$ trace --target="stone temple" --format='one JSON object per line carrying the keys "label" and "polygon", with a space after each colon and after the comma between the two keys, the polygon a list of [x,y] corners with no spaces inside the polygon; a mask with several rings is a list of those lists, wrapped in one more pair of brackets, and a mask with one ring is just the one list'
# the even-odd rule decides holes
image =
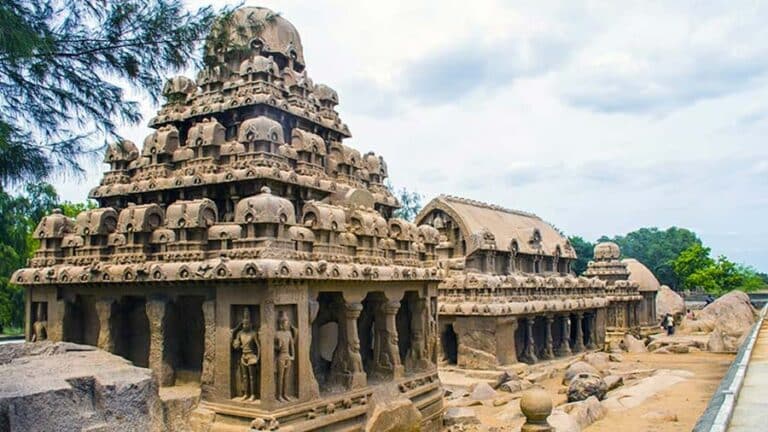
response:
{"label": "stone temple", "polygon": [[392,217],[399,204],[383,184],[388,174],[384,160],[373,153],[362,154],[342,142],[351,135],[335,110],[339,96],[328,86],[314,83],[307,74],[301,40],[292,23],[264,8],[245,7],[217,23],[205,45],[205,66],[194,80],[182,76],[170,79],[163,90],[166,102],[149,124],[153,128],[140,149],[128,140],[108,147],[104,161],[111,167],[90,194],[100,207],[80,213],[73,221],[58,212],[43,218],[33,234],[42,244],[27,268],[16,272],[12,281],[27,288],[27,339],[62,340],[98,346],[152,370],[161,386],[199,384],[202,401],[191,420],[199,430],[351,430],[377,417],[371,414],[379,407],[394,402],[420,420],[422,430],[437,430],[442,420],[442,389],[437,376],[437,286],[442,277],[436,266],[437,229]]}
{"label": "stone temple", "polygon": [[626,259],[620,260],[621,251],[618,245],[612,242],[601,242],[594,247],[593,258],[583,276],[603,279],[607,284],[607,291],[610,302],[607,312],[606,332],[608,339],[619,340],[627,333],[631,333],[639,337],[644,337],[656,331],[658,324],[656,314],[656,294],[660,288],[660,284],[651,271],[636,259]]}
{"label": "stone temple", "polygon": [[533,363],[604,347],[609,340],[629,332],[644,335],[655,327],[654,299],[659,283],[641,263],[623,260],[616,244],[599,244],[586,275],[577,278],[570,267],[577,254],[564,235],[536,215],[452,196],[438,196],[422,210],[414,223],[393,217],[399,204],[386,187],[387,164],[372,152],[363,154],[343,143],[351,134],[334,109],[340,100],[333,89],[308,78],[299,32],[288,21],[265,8],[243,7],[216,22],[204,46],[204,66],[195,79],[174,76],[164,86],[165,103],[148,125],[154,130],[139,148],[128,140],[108,146],[104,161],[110,168],[89,195],[100,205],[71,219],[57,212],[43,218],[33,234],[42,243],[27,267],[16,272],[12,281],[26,288],[26,336],[29,341],[53,340],[93,345],[150,369],[161,388],[199,388],[201,401],[187,420],[194,431],[312,430],[410,430],[415,423],[426,432],[442,426],[443,392],[436,369],[439,361],[470,369],[491,369],[519,362]]}
{"label": "stone temple", "polygon": [[501,365],[522,362],[531,363],[602,347],[605,336],[605,313],[608,302],[606,283],[596,278],[576,277],[572,275],[570,266],[576,255],[568,240],[551,225],[535,215],[470,200],[448,196],[440,196],[429,203],[417,217],[417,223],[431,226],[440,233],[435,253],[447,276],[439,285],[439,322],[442,357],[447,363],[474,369],[491,369]]}

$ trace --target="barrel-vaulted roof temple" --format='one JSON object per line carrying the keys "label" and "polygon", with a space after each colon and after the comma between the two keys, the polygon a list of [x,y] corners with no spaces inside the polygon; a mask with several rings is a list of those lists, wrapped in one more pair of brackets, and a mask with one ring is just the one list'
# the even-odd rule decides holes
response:
{"label": "barrel-vaulted roof temple", "polygon": [[531,363],[602,346],[607,335],[637,330],[655,320],[651,298],[630,276],[643,271],[619,261],[616,252],[597,254],[587,277],[575,277],[570,266],[576,255],[566,237],[535,215],[443,195],[428,204],[413,223],[392,216],[399,205],[386,186],[387,164],[373,152],[363,154],[343,143],[351,134],[334,109],[340,100],[333,89],[308,78],[300,35],[289,21],[265,8],[243,7],[215,24],[205,46],[204,66],[195,79],[174,76],[164,87],[165,103],[148,125],[153,129],[140,148],[128,140],[108,146],[104,161],[110,168],[89,195],[100,205],[71,219],[57,212],[43,218],[33,234],[42,243],[27,267],[14,273],[12,281],[26,288],[27,338],[92,344],[152,370],[161,386],[198,385],[202,399],[189,420],[194,430],[361,430],[381,402],[399,401],[413,407],[425,431],[440,429],[443,393],[436,370],[441,361],[474,368],[491,368],[520,361]]}

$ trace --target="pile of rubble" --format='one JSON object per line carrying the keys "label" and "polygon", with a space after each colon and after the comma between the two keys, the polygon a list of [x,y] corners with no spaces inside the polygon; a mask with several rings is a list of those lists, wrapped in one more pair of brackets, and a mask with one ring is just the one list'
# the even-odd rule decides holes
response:
{"label": "pile of rubble", "polygon": [[[638,405],[654,394],[685,379],[685,373],[678,371],[647,369],[639,369],[631,362],[625,362],[622,354],[594,352],[580,355],[567,361],[555,362],[530,366],[520,365],[498,372],[495,378],[487,374],[481,378],[468,377],[466,387],[447,385],[445,424],[449,431],[477,431],[498,432],[518,430],[524,421],[519,402],[524,391],[537,385],[553,393],[556,406],[548,420],[557,432],[578,432],[605,416],[611,410],[622,411]],[[665,417],[675,418],[673,414]],[[665,413],[653,413],[660,416]]]}

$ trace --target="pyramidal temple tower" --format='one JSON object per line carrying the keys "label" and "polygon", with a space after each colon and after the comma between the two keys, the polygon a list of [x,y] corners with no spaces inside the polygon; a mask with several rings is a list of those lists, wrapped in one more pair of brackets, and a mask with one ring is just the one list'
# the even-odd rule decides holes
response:
{"label": "pyramidal temple tower", "polygon": [[391,217],[398,204],[383,183],[387,176],[387,163],[373,152],[363,154],[343,143],[351,134],[334,109],[340,100],[333,89],[308,77],[300,35],[291,23],[266,8],[245,7],[218,21],[204,45],[204,65],[195,80],[179,76],[169,79],[163,91],[166,101],[148,125],[153,129],[140,148],[128,140],[108,146],[104,161],[110,168],[90,194],[100,207],[81,213],[73,220],[57,212],[43,218],[34,233],[42,245],[27,267],[15,273],[12,280],[26,288],[27,340],[53,339],[95,345],[153,370],[161,386],[200,385],[201,401],[191,420],[198,430],[351,430],[384,418],[373,414],[384,402],[395,401],[419,419],[423,430],[437,430],[442,420],[442,391],[437,376],[437,286],[442,276],[435,265],[439,230]]}

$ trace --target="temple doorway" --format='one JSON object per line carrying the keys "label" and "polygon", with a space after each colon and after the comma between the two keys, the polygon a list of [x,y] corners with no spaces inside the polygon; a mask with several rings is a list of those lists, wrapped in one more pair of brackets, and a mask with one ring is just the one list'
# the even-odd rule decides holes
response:
{"label": "temple doorway", "polygon": [[63,323],[63,340],[69,342],[94,346],[97,346],[100,325],[96,309],[94,296],[77,296],[73,302],[66,302]]}
{"label": "temple doorway", "polygon": [[149,323],[146,312],[146,299],[143,297],[127,296],[121,298],[116,307],[115,321],[117,330],[117,337],[115,341],[115,353],[129,360],[139,367],[148,367],[149,349],[150,340],[149,337]]}
{"label": "temple doorway", "polygon": [[179,296],[175,303],[175,322],[171,330],[172,338],[177,347],[176,372],[176,382],[199,382],[202,365],[204,349],[205,326],[203,312],[203,303],[206,299],[202,296]]}
{"label": "temple doorway", "polygon": [[344,302],[341,292],[323,292],[318,295],[318,314],[312,325],[312,339],[310,347],[310,355],[313,371],[319,386],[321,393],[328,393],[333,391],[331,376],[334,355],[339,347],[341,327],[339,320],[342,313],[341,308]]}
{"label": "temple doorway", "polygon": [[445,362],[451,365],[456,365],[458,358],[458,337],[454,329],[453,324],[447,324],[444,329],[441,335],[441,339]]}

